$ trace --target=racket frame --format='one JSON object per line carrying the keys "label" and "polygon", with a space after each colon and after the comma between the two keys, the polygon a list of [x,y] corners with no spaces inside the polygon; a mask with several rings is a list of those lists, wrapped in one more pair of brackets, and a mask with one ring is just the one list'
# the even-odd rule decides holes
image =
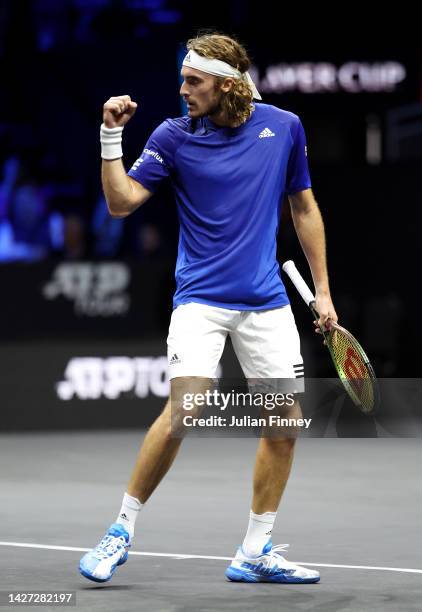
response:
{"label": "racket frame", "polygon": [[[283,271],[287,274],[309,308],[318,324],[333,363],[337,372],[339,378],[352,401],[365,415],[373,414],[379,402],[379,390],[375,373],[373,368],[365,352],[360,344],[352,334],[346,329],[334,321],[330,321],[330,327],[328,330],[325,326],[318,323],[320,316],[315,307],[315,298],[311,291],[297,269],[293,261],[289,260],[284,263],[282,267]],[[337,330],[343,334],[348,338],[352,345],[355,345],[367,369],[372,383],[373,399],[373,406],[369,410],[364,407],[355,392],[348,378],[343,375],[335,358],[331,344],[332,330]]]}

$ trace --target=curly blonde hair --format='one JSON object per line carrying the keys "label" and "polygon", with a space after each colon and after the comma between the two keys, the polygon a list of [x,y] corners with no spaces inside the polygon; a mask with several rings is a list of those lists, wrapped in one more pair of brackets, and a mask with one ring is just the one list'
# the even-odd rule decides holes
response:
{"label": "curly blonde hair", "polygon": [[[217,59],[226,62],[243,73],[249,69],[251,62],[246,50],[238,41],[226,35],[218,33],[199,33],[196,37],[189,40],[186,45],[188,50],[192,49],[201,56],[211,59]],[[251,115],[253,108],[253,97],[252,92],[248,84],[242,79],[235,79],[232,87],[229,92],[223,94],[221,103],[223,111],[231,122],[239,125],[246,121]],[[217,77],[216,85],[219,86],[224,82],[224,78]]]}

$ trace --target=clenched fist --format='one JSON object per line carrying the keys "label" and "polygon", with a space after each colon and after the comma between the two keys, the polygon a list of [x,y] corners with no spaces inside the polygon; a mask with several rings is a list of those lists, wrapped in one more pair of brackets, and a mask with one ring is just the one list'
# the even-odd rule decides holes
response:
{"label": "clenched fist", "polygon": [[137,107],[137,103],[131,100],[130,95],[124,95],[120,96],[112,97],[104,104],[103,111],[103,122],[107,128],[123,127],[135,113]]}

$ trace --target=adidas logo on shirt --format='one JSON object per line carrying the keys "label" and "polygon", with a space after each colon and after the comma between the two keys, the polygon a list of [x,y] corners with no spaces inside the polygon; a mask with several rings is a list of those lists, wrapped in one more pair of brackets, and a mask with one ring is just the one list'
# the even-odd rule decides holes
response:
{"label": "adidas logo on shirt", "polygon": [[259,138],[264,138],[271,137],[275,136],[275,132],[274,134],[269,128],[265,128],[264,131],[263,129],[259,135]]}
{"label": "adidas logo on shirt", "polygon": [[180,363],[181,361],[178,357],[176,353],[171,357],[169,364],[170,365],[177,364],[175,363]]}

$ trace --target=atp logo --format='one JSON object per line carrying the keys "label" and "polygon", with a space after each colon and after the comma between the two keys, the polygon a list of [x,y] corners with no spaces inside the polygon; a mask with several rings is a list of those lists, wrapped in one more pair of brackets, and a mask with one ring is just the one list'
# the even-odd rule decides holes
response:
{"label": "atp logo", "polygon": [[52,301],[62,297],[73,302],[75,314],[79,316],[99,316],[108,317],[125,315],[130,309],[130,296],[126,291],[129,286],[131,277],[130,268],[122,262],[95,263],[89,262],[76,263],[70,262],[63,262],[58,265],[53,272],[52,279],[43,286],[42,293],[47,300]]}
{"label": "atp logo", "polygon": [[104,398],[114,400],[123,397],[145,398],[151,395],[161,398],[169,396],[170,388],[166,356],[131,357],[125,356],[105,357],[72,357],[66,365],[63,379],[56,384],[55,388],[57,396],[60,400],[67,401],[74,399],[85,400],[96,400]]}

